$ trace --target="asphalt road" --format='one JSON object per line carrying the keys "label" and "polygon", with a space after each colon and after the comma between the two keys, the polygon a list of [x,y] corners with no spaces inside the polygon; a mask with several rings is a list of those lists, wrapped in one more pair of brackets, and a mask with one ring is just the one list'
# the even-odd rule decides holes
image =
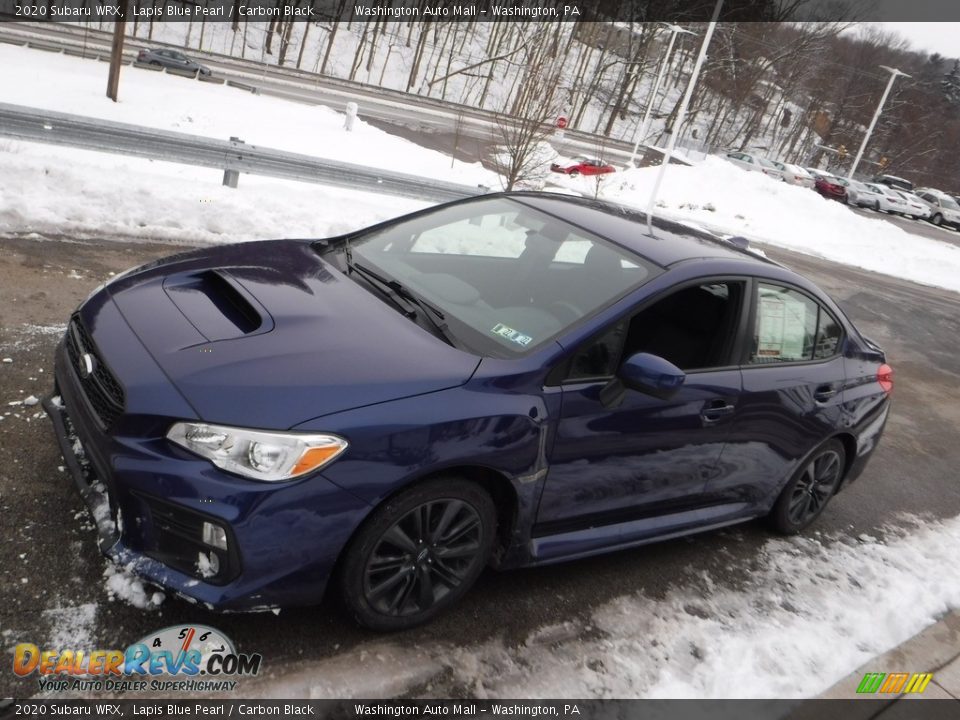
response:
{"label": "asphalt road", "polygon": [[[150,632],[175,623],[198,622],[220,628],[245,652],[261,652],[271,673],[350,650],[375,636],[350,625],[333,605],[256,615],[218,615],[170,598],[156,611],[143,611],[118,601],[110,601],[104,588],[104,562],[96,550],[95,534],[62,465],[49,422],[37,406],[7,405],[31,395],[40,396],[50,389],[51,358],[58,331],[76,305],[109,274],[183,248],[171,245],[36,238],[0,237],[0,358],[12,358],[0,366],[0,509],[4,537],[0,547],[0,649],[7,660],[16,642],[48,643],[57,635],[84,639],[99,649],[121,648]],[[896,522],[903,512],[944,518],[960,514],[960,488],[954,470],[960,463],[956,429],[960,424],[960,363],[956,340],[960,331],[960,295],[929,288],[771,248],[768,254],[811,277],[833,295],[865,333],[883,345],[896,372],[893,410],[882,443],[864,476],[832,502],[814,529],[833,535],[882,534],[883,525]],[[752,559],[770,535],[759,521],[736,528],[552,567],[485,574],[460,607],[430,625],[394,638],[405,646],[435,640],[464,645],[499,634],[508,642],[522,642],[535,627],[586,617],[591,609],[616,596],[638,590],[657,598],[703,569],[735,588],[750,576]],[[36,679],[17,680],[6,660],[0,667],[0,696],[25,696],[36,692]],[[85,605],[89,622],[79,621]]]}
{"label": "asphalt road", "polygon": [[881,218],[899,227],[912,234],[960,246],[960,232],[943,226],[938,227],[924,220],[916,220],[879,211],[862,208],[849,208],[854,212],[862,216],[874,218]]}

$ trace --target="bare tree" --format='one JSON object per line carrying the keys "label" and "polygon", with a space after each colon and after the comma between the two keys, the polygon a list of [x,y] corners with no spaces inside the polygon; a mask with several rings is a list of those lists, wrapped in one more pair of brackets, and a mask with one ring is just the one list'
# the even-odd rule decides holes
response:
{"label": "bare tree", "polygon": [[551,153],[548,141],[554,130],[554,121],[560,109],[560,67],[553,44],[539,31],[525,45],[525,61],[518,88],[510,101],[510,112],[497,113],[497,124],[501,142],[494,159],[495,166],[502,176],[505,190],[512,190],[518,183],[535,177],[543,171]]}

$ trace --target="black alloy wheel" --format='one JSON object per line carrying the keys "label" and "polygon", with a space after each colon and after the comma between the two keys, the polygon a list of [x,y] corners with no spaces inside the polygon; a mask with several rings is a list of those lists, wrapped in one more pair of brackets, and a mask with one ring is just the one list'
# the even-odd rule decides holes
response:
{"label": "black alloy wheel", "polygon": [[495,536],[496,514],[492,499],[481,487],[459,478],[430,480],[401,493],[376,510],[351,543],[344,560],[340,591],[346,606],[361,624],[377,630],[400,630],[425,622],[457,601],[473,584],[487,563]]}
{"label": "black alloy wheel", "polygon": [[777,530],[786,534],[795,534],[808,526],[821,514],[839,486],[842,479],[845,466],[845,452],[842,444],[837,440],[830,440],[811,455],[804,463],[781,493],[770,515],[770,519]]}

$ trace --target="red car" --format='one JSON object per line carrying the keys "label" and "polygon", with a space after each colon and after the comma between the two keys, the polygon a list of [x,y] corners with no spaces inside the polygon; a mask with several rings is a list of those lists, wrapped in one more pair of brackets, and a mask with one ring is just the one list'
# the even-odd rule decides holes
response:
{"label": "red car", "polygon": [[592,176],[611,173],[616,171],[614,167],[599,160],[594,158],[579,157],[574,160],[572,164],[566,166],[555,163],[551,164],[551,171],[566,174],[571,176],[584,175]]}
{"label": "red car", "polygon": [[845,202],[847,201],[847,192],[845,187],[840,183],[838,179],[831,176],[821,174],[816,177],[815,184],[815,190],[826,198],[839,200]]}

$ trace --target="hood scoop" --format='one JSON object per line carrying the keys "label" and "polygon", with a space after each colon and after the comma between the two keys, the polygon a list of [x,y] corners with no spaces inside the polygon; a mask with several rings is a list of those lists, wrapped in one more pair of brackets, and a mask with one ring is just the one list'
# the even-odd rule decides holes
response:
{"label": "hood scoop", "polygon": [[164,279],[163,288],[168,297],[192,325],[210,342],[224,340],[268,332],[273,328],[273,322],[266,310],[260,304],[226,268],[216,268],[207,270],[173,274]]}

